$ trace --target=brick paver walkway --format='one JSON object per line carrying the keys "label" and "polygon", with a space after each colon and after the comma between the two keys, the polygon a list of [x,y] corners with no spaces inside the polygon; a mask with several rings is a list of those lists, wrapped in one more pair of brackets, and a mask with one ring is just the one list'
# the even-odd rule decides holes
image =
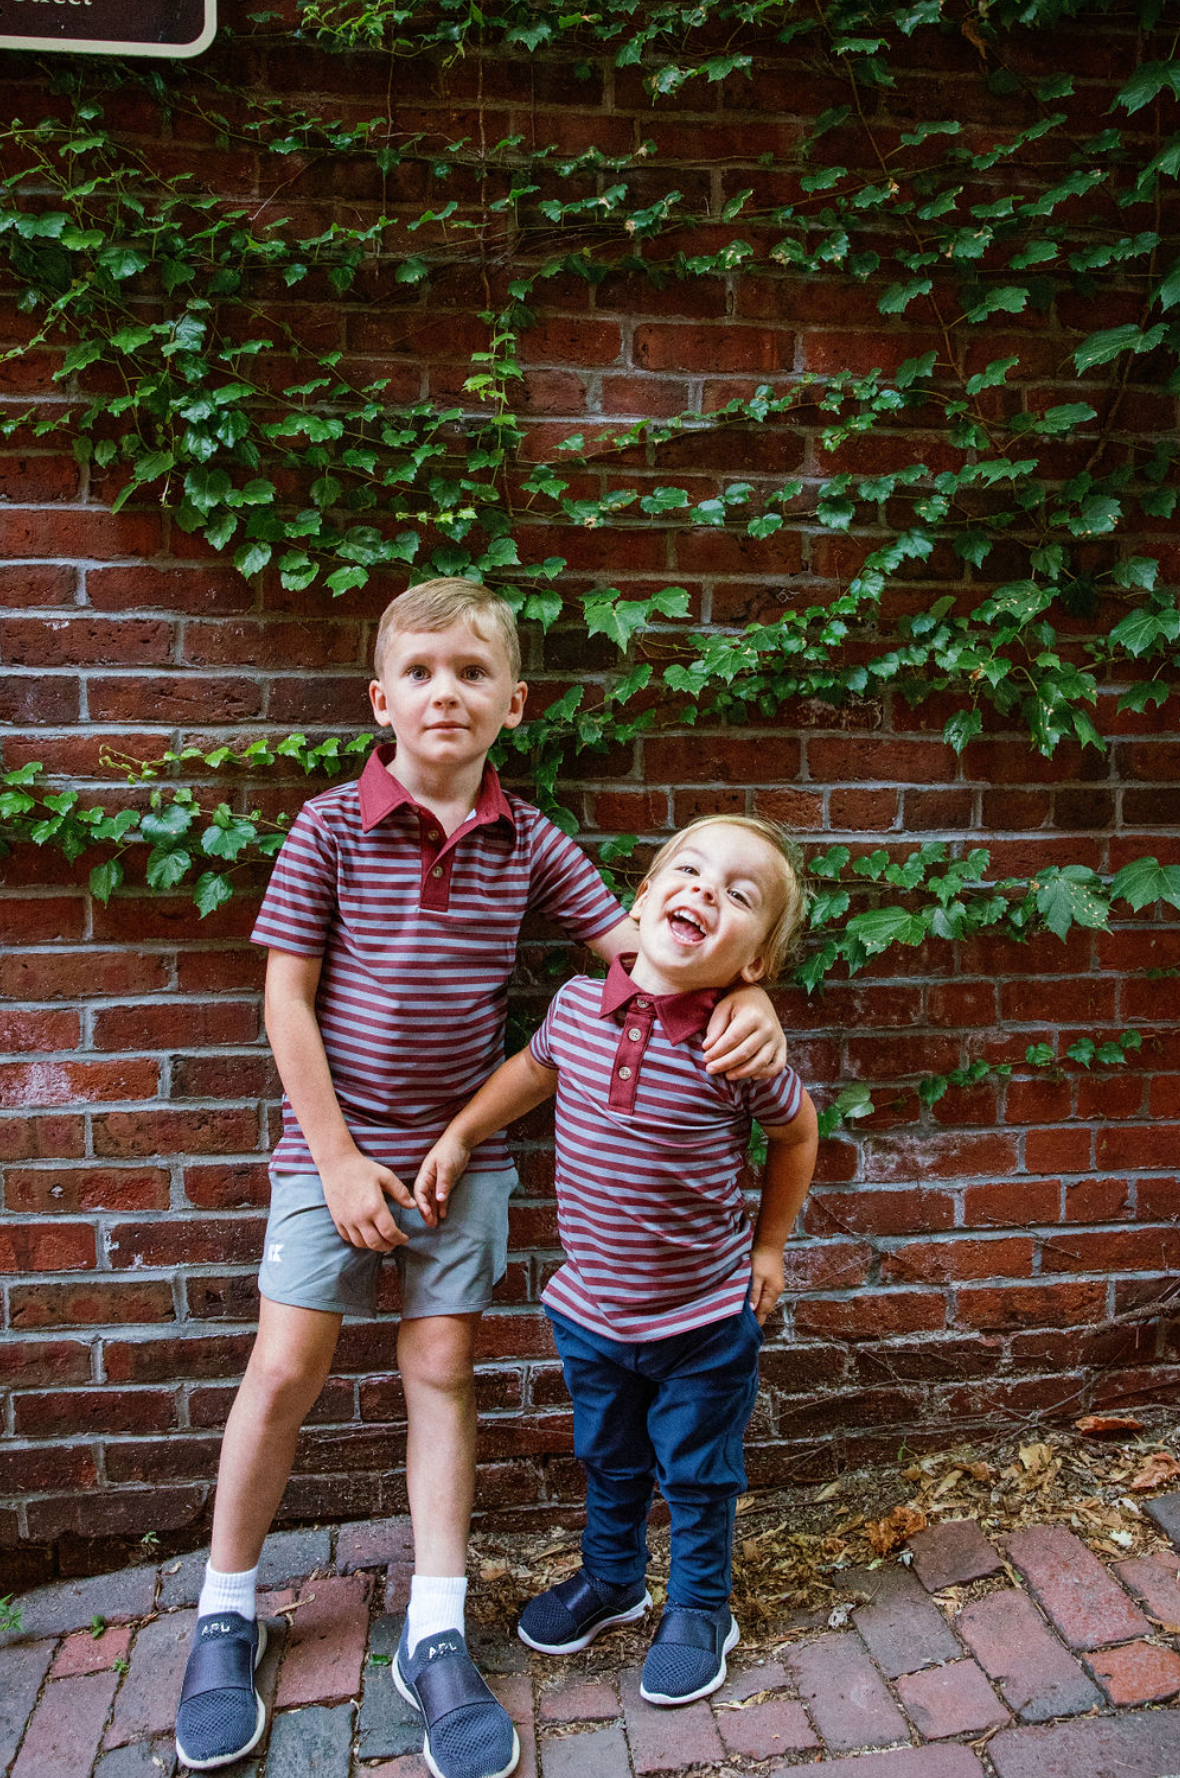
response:
{"label": "brick paver walkway", "polygon": [[[638,1697],[637,1635],[604,1639],[581,1656],[547,1661],[502,1636],[473,1641],[478,1658],[521,1731],[520,1778],[646,1778],[691,1770],[702,1778],[775,1777],[798,1767],[836,1778],[1180,1778],[1180,1494],[1151,1502],[1149,1509],[1177,1547],[1106,1566],[1067,1528],[1040,1525],[988,1541],[974,1522],[943,1523],[914,1537],[907,1560],[847,1574],[849,1610],[734,1654],[728,1684],[712,1698],[677,1711],[656,1711]],[[170,1778],[177,1771],[171,1731],[204,1560],[199,1554],[102,1577],[47,1586],[22,1597],[23,1631],[0,1639],[0,1769],[11,1778]],[[408,1587],[408,1525],[390,1520],[276,1535],[268,1543],[262,1577],[272,1640],[260,1674],[272,1722],[259,1754],[228,1770],[233,1778],[425,1778],[417,1720],[397,1695],[388,1671]]]}

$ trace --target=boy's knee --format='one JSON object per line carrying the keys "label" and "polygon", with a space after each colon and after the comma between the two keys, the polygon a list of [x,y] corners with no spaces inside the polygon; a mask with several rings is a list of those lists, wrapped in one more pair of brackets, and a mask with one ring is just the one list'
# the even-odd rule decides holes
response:
{"label": "boy's knee", "polygon": [[322,1388],[330,1365],[297,1353],[265,1347],[258,1343],[255,1347],[249,1362],[248,1373],[252,1389],[262,1396],[264,1407],[279,1412],[308,1408]]}
{"label": "boy's knee", "polygon": [[403,1323],[399,1333],[398,1362],[404,1383],[411,1388],[416,1386],[450,1394],[467,1393],[474,1385],[474,1317],[426,1317]]}

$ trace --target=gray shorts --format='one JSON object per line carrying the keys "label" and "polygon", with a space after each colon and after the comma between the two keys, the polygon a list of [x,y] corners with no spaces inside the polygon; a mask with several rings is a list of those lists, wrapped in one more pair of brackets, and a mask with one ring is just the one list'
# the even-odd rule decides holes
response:
{"label": "gray shorts", "polygon": [[392,1218],[409,1239],[389,1254],[352,1246],[343,1240],[333,1223],[318,1174],[272,1174],[270,1211],[258,1279],[261,1294],[271,1301],[316,1310],[364,1316],[373,1315],[381,1264],[392,1257],[400,1275],[403,1319],[483,1311],[506,1268],[508,1236],[508,1198],[518,1182],[514,1167],[495,1172],[464,1176],[452,1192],[447,1220],[431,1230],[418,1211],[387,1201]]}

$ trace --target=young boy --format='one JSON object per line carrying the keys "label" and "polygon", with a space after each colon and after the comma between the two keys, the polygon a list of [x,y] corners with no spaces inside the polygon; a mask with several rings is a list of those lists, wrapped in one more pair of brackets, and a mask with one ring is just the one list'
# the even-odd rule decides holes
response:
{"label": "young boy", "polygon": [[[700,1033],[726,987],[775,973],[801,922],[804,901],[791,843],[770,822],[719,816],[694,823],[658,853],[636,897],[638,954],[613,960],[605,984],[582,976],[562,987],[531,1044],[503,1065],[449,1127],[423,1163],[414,1192],[425,1217],[446,1216],[448,1194],[482,1141],[557,1092],[557,1196],[565,1262],[543,1294],[573,1404],[575,1450],[587,1473],[587,1517],[580,1573],[529,1601],[519,1623],[520,1638],[545,1654],[583,1649],[603,1628],[640,1619],[652,1602],[645,1586],[645,1525],[657,1476],[671,1517],[671,1569],[666,1608],[642,1670],[641,1695],[654,1705],[684,1705],[719,1688],[739,1632],[729,1607],[734,1502],[745,1486],[741,1441],[756,1398],[761,1326],[784,1288],[783,1250],[811,1181],[817,1146],[815,1109],[791,1069],[760,1085],[707,1073]],[[769,1138],[765,1179],[752,1242],[737,1182],[753,1117]]]}
{"label": "young boy", "polygon": [[[512,611],[502,599],[465,579],[425,582],[389,605],[379,625],[370,695],[377,722],[393,730],[397,748],[377,747],[358,780],[313,797],[296,820],[276,864],[252,937],[269,948],[265,1023],[285,1091],[282,1134],[272,1161],[272,1201],[260,1278],[259,1334],[227,1424],[219,1472],[211,1552],[176,1725],[179,1759],[198,1770],[227,1765],[257,1745],[266,1717],[253,1680],[265,1637],[256,1621],[255,1580],[261,1548],[288,1479],[301,1423],[328,1377],[344,1313],[371,1314],[383,1255],[393,1253],[403,1288],[397,1355],[408,1407],[407,1486],[415,1540],[415,1571],[396,1679],[425,1717],[425,1757],[436,1778],[504,1778],[519,1751],[512,1723],[472,1665],[463,1640],[466,1548],[475,1476],[474,1346],[480,1315],[505,1268],[508,1196],[516,1180],[501,1136],[477,1147],[445,1231],[426,1227],[405,1184],[449,1119],[502,1059],[506,989],[525,912],[545,914],[608,961],[627,944],[632,925],[580,850],[524,800],[504,792],[485,758],[500,731],[520,724],[526,695]],[[782,1067],[781,1034],[763,994],[754,1005],[725,1004],[709,1027],[709,1064],[739,1072]]]}

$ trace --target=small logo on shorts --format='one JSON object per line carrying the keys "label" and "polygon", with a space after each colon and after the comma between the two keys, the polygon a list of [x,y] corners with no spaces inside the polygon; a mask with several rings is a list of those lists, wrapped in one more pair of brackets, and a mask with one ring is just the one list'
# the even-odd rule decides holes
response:
{"label": "small logo on shorts", "polygon": [[281,1252],[283,1243],[272,1242],[267,1245],[266,1254],[266,1263],[273,1264],[281,1263]]}

